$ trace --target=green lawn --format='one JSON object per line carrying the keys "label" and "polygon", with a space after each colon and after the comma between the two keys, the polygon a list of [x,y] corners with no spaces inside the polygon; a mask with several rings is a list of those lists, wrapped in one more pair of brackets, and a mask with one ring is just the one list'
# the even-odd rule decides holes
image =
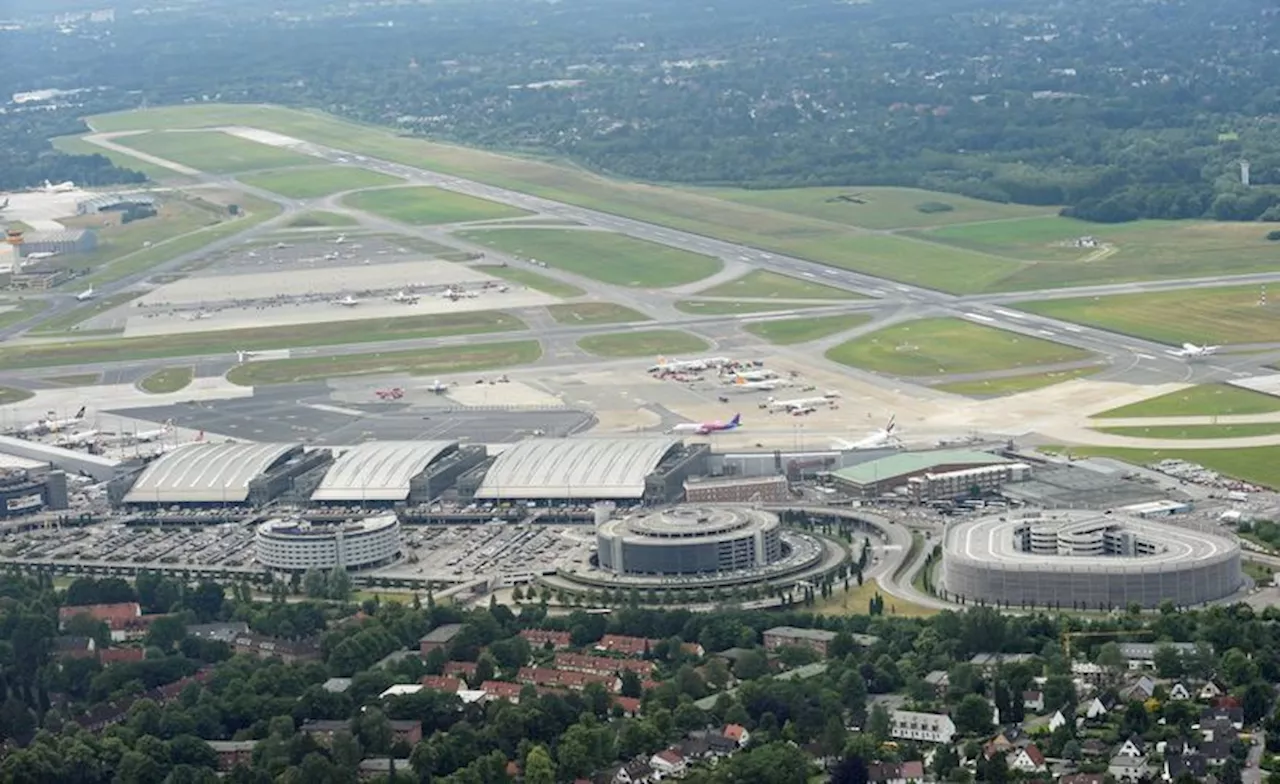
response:
{"label": "green lawn", "polygon": [[654,329],[654,330],[626,332],[585,337],[577,342],[583,350],[593,354],[606,357],[630,357],[653,356],[703,351],[711,348],[707,342],[696,336],[682,331]]}
{"label": "green lawn", "polygon": [[87,304],[73,309],[53,318],[43,321],[36,327],[29,332],[34,335],[52,332],[63,332],[73,329],[83,322],[129,302],[143,295],[146,291],[138,290],[136,291],[124,292],[93,300]]}
{"label": "green lawn", "polygon": [[808,302],[757,301],[707,300],[681,300],[674,303],[674,307],[681,312],[697,315],[724,315],[747,314],[808,308],[818,306],[820,303]]}
{"label": "green lawn", "polygon": [[1149,465],[1165,459],[1179,459],[1199,464],[1227,476],[1280,490],[1280,446],[1225,449],[1188,449],[1166,450],[1071,446],[1058,449],[1075,457],[1099,456],[1112,458],[1138,465]]}
{"label": "green lawn", "polygon": [[226,377],[234,383],[248,386],[318,380],[336,377],[380,373],[443,374],[477,371],[530,363],[541,357],[541,346],[536,340],[478,344],[461,347],[446,347],[418,350],[377,352],[337,357],[291,359],[245,363],[232,369]]}
{"label": "green lawn", "polygon": [[613,285],[648,288],[662,288],[695,282],[718,272],[722,266],[719,259],[607,232],[564,229],[497,229],[461,232],[458,236],[517,257],[541,261],[550,266]]}
{"label": "green lawn", "polygon": [[64,136],[52,139],[51,142],[56,149],[69,154],[82,155],[104,155],[117,166],[140,172],[152,181],[161,182],[190,182],[191,178],[172,170],[114,150],[107,149],[87,141],[80,136]]}
{"label": "green lawn", "polygon": [[475,265],[474,269],[525,287],[562,298],[570,298],[584,295],[586,292],[582,289],[572,285],[533,271],[517,267],[498,265]]}
{"label": "green lawn", "polygon": [[514,217],[530,214],[524,210],[487,200],[432,187],[420,186],[367,191],[351,194],[342,200],[346,206],[379,215],[386,218],[411,225],[436,225]]}
{"label": "green lawn", "polygon": [[300,214],[290,220],[286,225],[292,228],[335,227],[353,226],[358,224],[357,220],[349,215],[326,211],[308,211]]}
{"label": "green lawn", "polygon": [[550,314],[557,323],[578,325],[607,324],[650,320],[649,317],[635,310],[615,303],[601,302],[583,302],[554,305],[547,307]]}
{"label": "green lawn", "polygon": [[26,400],[34,396],[33,392],[28,390],[9,387],[0,387],[0,405],[15,403]]}
{"label": "green lawn", "polygon": [[194,377],[194,369],[189,366],[166,367],[146,377],[139,382],[140,388],[149,393],[158,394],[177,392],[190,384]]}
{"label": "green lawn", "polygon": [[1251,424],[1223,425],[1128,427],[1097,428],[1103,433],[1141,438],[1164,439],[1202,439],[1239,438],[1280,434],[1280,423],[1253,423]]}
{"label": "green lawn", "polygon": [[1022,310],[1177,346],[1187,342],[1199,345],[1268,342],[1280,340],[1280,303],[1272,303],[1264,307],[1258,306],[1260,289],[1257,285],[1194,289],[1024,302],[1016,306]]}
{"label": "green lawn", "polygon": [[318,198],[350,190],[393,185],[403,182],[401,178],[365,169],[348,166],[321,166],[260,172],[238,177],[240,181],[248,185],[264,189],[290,198],[301,199]]}
{"label": "green lawn", "polygon": [[862,299],[860,295],[838,288],[804,280],[766,270],[755,270],[741,277],[698,292],[698,296],[711,297],[721,297],[797,299]]}
{"label": "green lawn", "polygon": [[39,299],[24,298],[17,300],[7,300],[0,303],[3,308],[0,312],[0,327],[6,327],[23,321],[41,312],[47,308],[49,302]]}
{"label": "green lawn", "polygon": [[96,248],[88,253],[67,255],[64,263],[72,269],[81,270],[100,267],[121,257],[202,229],[206,229],[234,219],[224,208],[198,198],[165,198],[160,202],[157,216],[121,224],[113,214],[76,219],[77,227],[94,228],[98,240]]}
{"label": "green lawn", "polygon": [[1280,411],[1280,397],[1273,396],[1225,384],[1205,384],[1192,387],[1107,411],[1094,416],[1102,418],[1213,416],[1265,414]]}
{"label": "green lawn", "polygon": [[869,321],[871,316],[863,314],[843,314],[808,318],[781,319],[750,324],[745,329],[749,332],[777,345],[789,345],[811,341],[857,327]]}
{"label": "green lawn", "polygon": [[0,347],[0,369],[11,369],[231,353],[238,349],[263,350],[361,343],[373,343],[404,339],[483,334],[521,330],[526,326],[512,315],[496,311],[477,311],[463,313],[340,321],[324,323],[101,340],[85,340],[17,346]]}
{"label": "green lawn", "polygon": [[846,342],[827,351],[827,358],[839,363],[872,371],[903,376],[924,376],[983,372],[1087,360],[1092,354],[1080,349],[954,318],[932,318],[897,324]]}
{"label": "green lawn", "polygon": [[884,615],[909,618],[926,618],[938,614],[937,610],[900,599],[883,591],[873,577],[862,582],[861,586],[852,581],[848,590],[838,583],[830,597],[818,599],[810,611],[820,615],[867,615],[870,600],[878,594],[883,597],[885,605]]}
{"label": "green lawn", "polygon": [[1019,375],[980,380],[936,384],[933,388],[957,394],[980,398],[998,397],[1035,390],[1078,378],[1088,377],[1100,371],[1103,366],[1096,366],[1035,374]]}
{"label": "green lawn", "polygon": [[80,373],[46,377],[43,380],[47,382],[72,387],[90,386],[99,384],[101,380],[101,374],[97,373]]}
{"label": "green lawn", "polygon": [[195,131],[178,133],[156,132],[120,137],[112,140],[117,144],[187,166],[202,172],[223,174],[317,164],[319,159],[282,148],[263,144],[216,131]]}

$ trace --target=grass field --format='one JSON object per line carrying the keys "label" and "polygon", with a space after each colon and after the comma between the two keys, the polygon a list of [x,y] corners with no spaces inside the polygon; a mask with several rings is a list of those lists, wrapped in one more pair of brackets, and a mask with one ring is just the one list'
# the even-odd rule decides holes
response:
{"label": "grass field", "polygon": [[814,340],[854,328],[870,320],[870,316],[863,314],[843,314],[806,318],[781,319],[750,324],[745,327],[747,331],[775,344],[782,345],[790,345]]}
{"label": "grass field", "polygon": [[351,190],[392,185],[404,182],[400,178],[362,168],[346,166],[320,166],[259,172],[238,177],[240,181],[248,185],[264,189],[290,198],[301,199],[317,198]]}
{"label": "grass field", "polygon": [[28,390],[9,387],[0,387],[0,405],[15,403],[34,397],[34,393]]}
{"label": "grass field", "polygon": [[550,266],[613,285],[648,288],[662,288],[695,282],[718,272],[722,265],[718,259],[636,239],[623,235],[599,231],[544,229],[498,229],[461,232],[461,237],[514,256],[542,261]]}
{"label": "grass field", "polygon": [[712,300],[681,300],[674,303],[674,307],[681,312],[697,315],[724,315],[747,314],[808,308],[816,306],[820,303],[805,302]]}
{"label": "grass field", "polygon": [[902,376],[923,376],[982,372],[1086,360],[1093,356],[1088,352],[1061,344],[952,318],[935,318],[908,322],[888,327],[844,343],[828,351],[826,357],[834,361],[866,370]]}
{"label": "grass field", "polygon": [[432,187],[422,186],[366,191],[349,195],[342,200],[346,206],[379,215],[386,218],[411,225],[434,225],[487,220],[528,215],[526,211],[495,202]]}
{"label": "grass field", "polygon": [[0,369],[11,369],[230,353],[238,349],[264,350],[387,341],[403,339],[485,334],[521,330],[526,326],[512,315],[494,311],[477,311],[465,313],[371,319],[312,324],[101,340],[87,340],[0,347]]}
{"label": "grass field", "polygon": [[71,374],[46,377],[42,380],[51,383],[75,387],[97,385],[101,380],[101,374],[97,373],[80,373],[76,374]]}
{"label": "grass field", "polygon": [[6,327],[23,321],[38,314],[47,308],[48,302],[44,300],[26,298],[18,300],[8,300],[0,304],[5,309],[0,311],[0,327]]}
{"label": "grass field", "polygon": [[552,305],[547,308],[553,319],[558,323],[574,325],[607,324],[643,321],[649,321],[649,317],[633,309],[615,303],[603,302],[583,302]]}
{"label": "grass field", "polygon": [[156,132],[120,137],[113,140],[116,144],[187,166],[202,172],[217,174],[226,174],[265,169],[313,165],[320,161],[316,158],[216,131],[196,131],[177,133]]}
{"label": "grass field", "polygon": [[1253,423],[1251,424],[1181,426],[1124,427],[1098,428],[1103,433],[1141,438],[1164,439],[1200,439],[1239,438],[1280,434],[1280,423]]}
{"label": "grass field", "polygon": [[[886,187],[813,187],[763,190],[749,190],[726,188],[703,191],[713,196],[736,202],[869,229],[888,229],[937,226],[961,223],[1041,216],[1054,213],[1054,208],[995,203],[955,195],[910,188]],[[939,209],[932,211],[918,209],[922,205],[948,205],[950,210]]]}
{"label": "grass field", "polygon": [[541,346],[536,340],[510,342],[404,351],[391,351],[336,357],[292,359],[246,363],[233,368],[226,377],[235,384],[248,386],[318,380],[336,377],[380,373],[443,374],[491,369],[531,363],[541,356]]}
{"label": "grass field", "polygon": [[1068,448],[1062,447],[1057,449],[1074,457],[1100,456],[1113,458],[1137,465],[1148,465],[1166,459],[1179,459],[1196,463],[1230,477],[1280,490],[1280,446],[1227,449],[1193,449],[1163,450],[1073,446]]}
{"label": "grass field", "polygon": [[82,136],[65,136],[52,139],[51,142],[56,149],[69,154],[82,155],[90,155],[99,154],[105,156],[117,166],[140,172],[154,182],[191,182],[191,178],[175,171],[111,149],[107,149],[87,141]]}
{"label": "grass field", "polygon": [[741,277],[698,292],[699,297],[734,297],[759,299],[774,298],[786,300],[793,299],[863,299],[860,295],[841,289],[765,270],[755,270]]}
{"label": "grass field", "polygon": [[583,289],[536,272],[516,267],[497,265],[475,265],[475,269],[498,278],[561,298],[570,298],[584,295],[586,293]]}
{"label": "grass field", "polygon": [[1102,370],[1101,366],[1033,374],[1020,375],[980,380],[936,384],[933,388],[957,394],[980,398],[996,397],[1015,394],[1043,388],[1074,379],[1087,377]]}
{"label": "grass field", "polygon": [[1097,414],[1096,418],[1120,418],[1241,415],[1264,414],[1280,411],[1280,398],[1262,393],[1223,384],[1205,384],[1191,387]]}
{"label": "grass field", "polygon": [[92,228],[98,235],[97,247],[91,252],[66,256],[66,265],[73,269],[80,270],[99,267],[122,256],[146,249],[148,243],[154,245],[233,219],[216,205],[197,198],[174,198],[161,201],[156,217],[134,221],[128,224],[120,224],[115,214],[79,218],[72,222],[76,228]]}
{"label": "grass field", "polygon": [[811,609],[814,613],[824,615],[864,615],[868,613],[870,600],[878,593],[884,598],[885,604],[884,612],[886,616],[917,618],[930,617],[937,614],[937,610],[913,603],[885,593],[880,587],[875,579],[865,579],[861,586],[851,579],[850,587],[847,591],[841,586],[836,587],[830,597],[817,600]]}
{"label": "grass field", "polygon": [[605,357],[634,357],[704,351],[711,347],[707,342],[696,336],[682,331],[656,329],[652,330],[589,336],[578,341],[578,345],[584,350],[592,354]]}
{"label": "grass field", "polygon": [[194,377],[194,369],[189,366],[166,367],[146,377],[139,382],[139,387],[148,393],[159,394],[177,392],[190,384]]}
{"label": "grass field", "polygon": [[1260,290],[1258,286],[1190,289],[1095,297],[1086,297],[1018,303],[1018,309],[1177,346],[1185,342],[1200,344],[1221,344],[1271,342],[1280,338],[1280,304],[1258,305]]}
{"label": "grass field", "polygon": [[38,327],[31,330],[29,334],[36,335],[43,333],[56,333],[71,330],[83,322],[135,299],[147,292],[140,291],[124,292],[93,300],[87,304],[73,309],[48,320],[41,322]]}
{"label": "grass field", "polygon": [[345,214],[326,211],[311,211],[300,214],[288,221],[287,226],[293,228],[334,227],[356,226],[359,222],[354,218]]}

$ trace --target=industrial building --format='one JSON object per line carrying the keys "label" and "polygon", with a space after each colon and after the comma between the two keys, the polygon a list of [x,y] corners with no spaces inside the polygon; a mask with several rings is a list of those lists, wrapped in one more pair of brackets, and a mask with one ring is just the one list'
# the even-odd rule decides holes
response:
{"label": "industrial building", "polygon": [[1082,510],[993,515],[958,523],[945,530],[942,546],[940,592],[947,600],[1010,606],[1042,606],[1111,609],[1136,604],[1150,609],[1167,600],[1179,606],[1196,605],[1230,596],[1244,585],[1239,544],[1235,540],[1216,533],[1162,523],[1129,515]]}
{"label": "industrial building", "polygon": [[160,457],[142,471],[123,498],[124,504],[153,507],[173,504],[194,505],[262,505],[292,490],[294,479],[327,465],[332,458],[328,450],[305,451],[300,444],[258,443],[193,443],[181,447]]}
{"label": "industrial building", "polygon": [[717,508],[690,506],[632,515],[605,521],[597,527],[598,560],[601,568],[617,574],[691,574],[740,571],[768,566],[784,557],[778,517],[770,513],[746,508]]}
{"label": "industrial building", "polygon": [[259,525],[255,535],[256,560],[263,568],[283,572],[302,572],[312,569],[328,570],[337,567],[353,570],[377,567],[393,562],[402,551],[400,524],[394,513],[359,520],[328,524],[296,520],[273,520]]}
{"label": "industrial building", "polygon": [[309,497],[313,502],[374,504],[381,503],[425,503],[437,497],[453,485],[459,476],[486,460],[486,452],[483,446],[460,447],[457,441],[374,441],[352,447],[337,457]]}
{"label": "industrial building", "polygon": [[93,215],[106,211],[123,211],[135,207],[149,207],[155,209],[158,205],[158,201],[155,196],[143,193],[107,193],[96,194],[89,198],[78,202],[76,206],[78,215]]}
{"label": "industrial building", "polygon": [[34,254],[67,254],[93,251],[97,244],[96,233],[89,229],[67,229],[67,230],[44,232],[30,232],[23,235],[20,242],[15,244],[19,258],[25,259]]}
{"label": "industrial building", "polygon": [[750,503],[771,504],[782,504],[790,500],[789,482],[786,476],[776,475],[775,476],[704,478],[692,478],[685,482],[685,501],[691,503],[744,504]]}
{"label": "industrial building", "polygon": [[[956,497],[967,494],[976,482],[984,490],[993,489],[1024,474],[1027,468],[1023,463],[1021,469],[1005,468],[1014,461],[992,453],[972,450],[943,450],[898,452],[890,455],[831,472],[827,476],[834,487],[849,496],[868,498],[901,492],[921,500]],[[994,471],[965,474],[955,473],[1000,466]]]}
{"label": "industrial building", "polygon": [[1000,491],[1002,495],[1012,501],[1030,506],[1050,508],[1111,509],[1146,502],[1160,501],[1166,498],[1168,491],[1157,486],[1128,479],[1123,471],[1118,471],[1101,461],[1089,460],[1078,460],[1068,464],[1052,464],[1038,467],[1031,478],[1025,481],[1003,486]]}
{"label": "industrial building", "polygon": [[508,447],[489,464],[479,466],[461,479],[458,485],[459,496],[485,500],[574,501],[606,500],[652,503],[665,503],[678,500],[684,491],[684,482],[689,476],[704,473],[709,447],[705,445],[686,446],[679,438],[579,438],[567,439],[535,438],[519,442]]}

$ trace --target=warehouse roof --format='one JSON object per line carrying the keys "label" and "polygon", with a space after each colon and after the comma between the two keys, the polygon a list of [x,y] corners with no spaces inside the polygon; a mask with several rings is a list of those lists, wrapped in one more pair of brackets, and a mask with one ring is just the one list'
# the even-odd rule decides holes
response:
{"label": "warehouse roof", "polygon": [[250,482],[297,448],[298,444],[260,443],[230,443],[216,444],[203,443],[186,445],[160,458],[145,469],[124,500],[132,503],[217,502],[242,502],[248,499]]}
{"label": "warehouse roof", "polygon": [[914,474],[941,466],[974,466],[991,465],[1012,462],[1006,458],[988,452],[958,449],[908,452],[902,452],[835,471],[832,475],[840,479],[858,484],[867,484],[909,474]]}
{"label": "warehouse roof", "polygon": [[411,479],[419,474],[442,454],[456,447],[457,441],[380,441],[361,444],[346,451],[334,462],[311,497],[315,501],[404,501],[409,495]]}
{"label": "warehouse roof", "polygon": [[644,493],[646,477],[653,472],[665,455],[682,443],[677,438],[621,438],[531,439],[520,442],[502,452],[487,473],[476,494],[477,498],[554,499],[565,498],[641,498]]}

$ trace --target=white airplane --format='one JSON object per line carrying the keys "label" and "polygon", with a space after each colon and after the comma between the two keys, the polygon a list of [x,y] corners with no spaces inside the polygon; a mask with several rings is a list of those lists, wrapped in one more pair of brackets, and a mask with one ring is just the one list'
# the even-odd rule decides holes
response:
{"label": "white airplane", "polygon": [[148,443],[162,438],[173,431],[173,419],[167,419],[160,428],[142,431],[138,431],[132,434],[125,434],[126,437],[135,443]]}
{"label": "white airplane", "polygon": [[332,304],[334,304],[346,307],[354,307],[359,305],[359,301],[350,295],[347,295],[340,299],[332,300]]}
{"label": "white airplane", "polygon": [[735,383],[739,380],[744,380],[750,382],[766,381],[774,379],[779,376],[775,371],[764,369],[751,370],[741,371],[734,373]]}
{"label": "white airplane", "polygon": [[791,411],[809,408],[815,408],[822,405],[834,405],[837,396],[831,393],[818,397],[800,398],[788,400],[780,400],[770,397],[762,404],[772,410],[784,410]]}
{"label": "white airplane", "polygon": [[834,447],[841,450],[864,450],[900,446],[901,442],[896,433],[896,415],[891,417],[885,427],[859,440],[851,442],[833,438]]}
{"label": "white airplane", "polygon": [[708,366],[706,362],[702,360],[676,360],[659,357],[658,362],[649,368],[649,373],[670,372],[701,371],[706,369]]}
{"label": "white airplane", "polygon": [[741,426],[741,414],[735,414],[733,418],[727,422],[716,420],[699,423],[684,423],[675,425],[670,432],[675,433],[690,433],[700,435],[709,435],[717,432],[733,430]]}
{"label": "white airplane", "polygon": [[74,182],[68,181],[55,184],[45,179],[42,191],[49,193],[60,193],[73,191],[76,187]]}
{"label": "white airplane", "polygon": [[54,446],[65,447],[78,446],[86,443],[90,443],[95,440],[101,435],[101,431],[96,429],[66,434],[58,437],[54,442]]}
{"label": "white airplane", "polygon": [[0,212],[8,208],[10,202],[9,198],[5,198],[4,202],[0,204]]}
{"label": "white airplane", "polygon": [[39,251],[27,254],[23,258],[29,261],[37,261],[53,257],[59,255],[58,251]]}
{"label": "white airplane", "polygon": [[23,426],[20,432],[26,433],[55,432],[67,426],[76,424],[84,419],[86,407],[82,406],[74,417],[59,419],[53,416],[54,412],[49,412],[49,416]]}
{"label": "white airplane", "polygon": [[448,391],[451,386],[436,379],[432,384],[426,387],[427,391],[438,394],[442,394]]}
{"label": "white airplane", "polygon": [[389,298],[390,301],[403,304],[416,304],[420,301],[418,297],[401,290],[393,296]]}
{"label": "white airplane", "polygon": [[346,234],[340,234],[334,241],[335,244],[342,244],[346,242]]}
{"label": "white airplane", "polygon": [[1189,343],[1184,343],[1181,348],[1182,349],[1169,352],[1173,356],[1188,358],[1200,358],[1210,356],[1216,353],[1222,346],[1210,345],[1199,346]]}
{"label": "white airplane", "polygon": [[91,285],[88,289],[76,295],[77,301],[87,301],[92,299],[96,296],[94,289]]}
{"label": "white airplane", "polygon": [[242,364],[246,362],[250,361],[258,356],[259,352],[244,350],[236,350],[237,357],[237,361]]}
{"label": "white airplane", "polygon": [[791,381],[786,379],[774,378],[752,381],[747,380],[740,375],[730,386],[735,390],[747,392],[750,391],[768,391],[792,385]]}

